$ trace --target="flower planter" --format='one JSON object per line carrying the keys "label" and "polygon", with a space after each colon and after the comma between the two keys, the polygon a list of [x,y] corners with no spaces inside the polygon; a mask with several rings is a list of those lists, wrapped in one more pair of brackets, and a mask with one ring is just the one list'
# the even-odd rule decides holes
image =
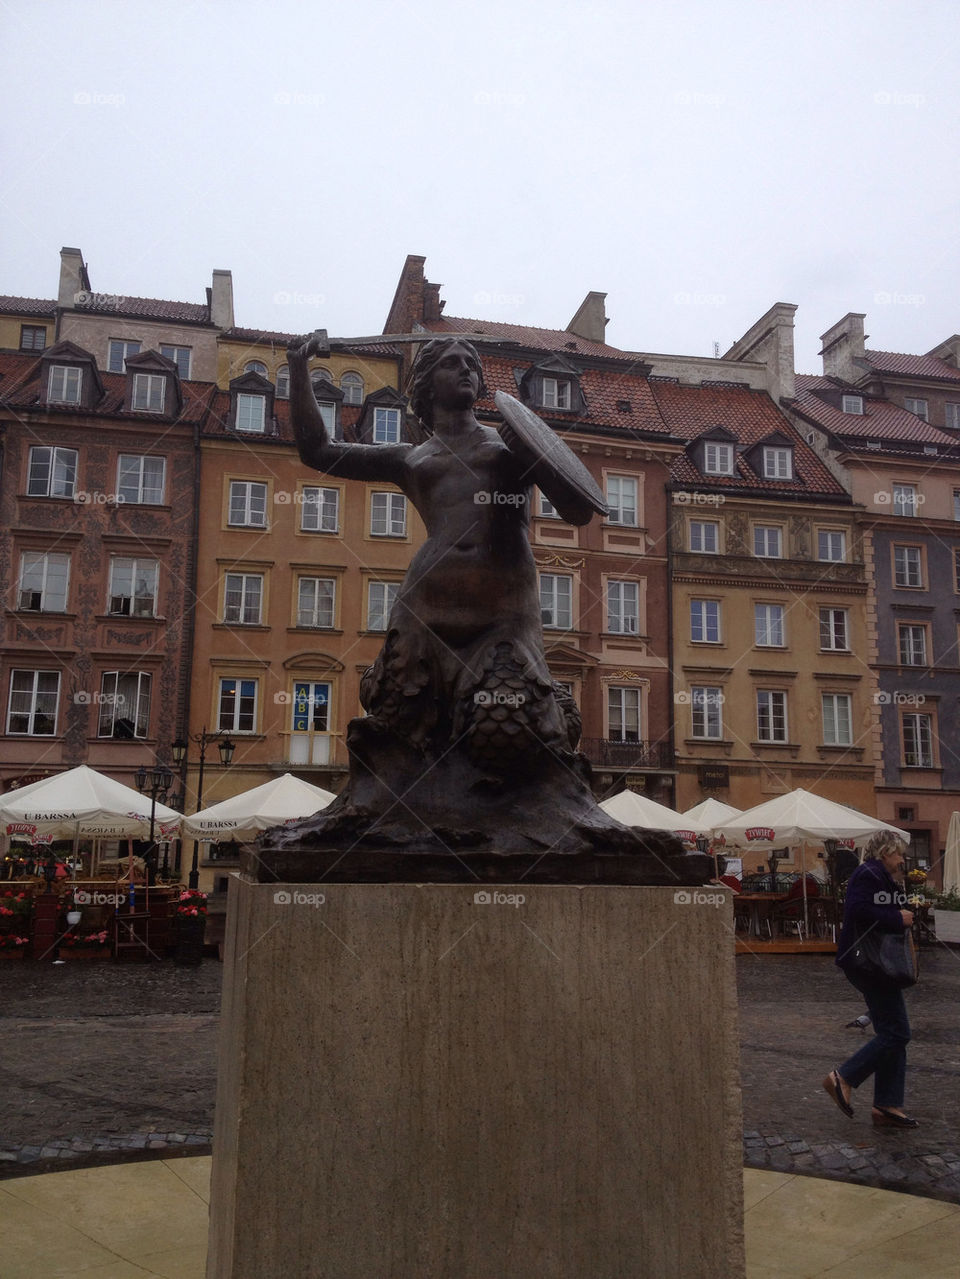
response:
{"label": "flower planter", "polygon": [[0,961],[9,960],[21,960],[24,958],[26,947],[19,947],[17,948],[6,948],[0,949]]}
{"label": "flower planter", "polygon": [[935,909],[933,913],[935,933],[938,941],[953,944],[960,945],[960,911]]}
{"label": "flower planter", "polygon": [[206,916],[177,916],[175,924],[175,950],[174,959],[177,964],[189,966],[199,966],[202,960]]}
{"label": "flower planter", "polygon": [[83,947],[60,947],[58,958],[69,961],[78,960],[101,960],[109,958],[111,954],[111,948],[107,946]]}

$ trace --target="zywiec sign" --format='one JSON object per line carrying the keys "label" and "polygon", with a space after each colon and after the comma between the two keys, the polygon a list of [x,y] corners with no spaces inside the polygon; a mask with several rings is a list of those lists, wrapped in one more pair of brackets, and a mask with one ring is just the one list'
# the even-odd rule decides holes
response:
{"label": "zywiec sign", "polygon": [[752,828],[747,828],[744,832],[745,839],[749,841],[773,841],[775,837],[775,829],[767,827],[754,827]]}
{"label": "zywiec sign", "polygon": [[700,765],[698,769],[698,782],[702,788],[729,788],[729,767],[725,765]]}

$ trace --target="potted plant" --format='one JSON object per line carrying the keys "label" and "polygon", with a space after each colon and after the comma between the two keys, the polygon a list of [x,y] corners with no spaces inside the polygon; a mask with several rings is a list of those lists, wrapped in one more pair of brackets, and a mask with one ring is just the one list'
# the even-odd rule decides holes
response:
{"label": "potted plant", "polygon": [[107,928],[99,931],[82,934],[70,930],[61,937],[58,943],[60,958],[81,959],[97,959],[106,957],[109,945],[109,933]]}
{"label": "potted plant", "polygon": [[195,889],[186,889],[180,893],[174,907],[175,933],[175,963],[194,966],[201,964],[207,912],[207,894]]}
{"label": "potted plant", "polygon": [[948,893],[942,893],[937,896],[934,906],[934,924],[936,935],[938,941],[960,945],[960,893],[954,888]]}

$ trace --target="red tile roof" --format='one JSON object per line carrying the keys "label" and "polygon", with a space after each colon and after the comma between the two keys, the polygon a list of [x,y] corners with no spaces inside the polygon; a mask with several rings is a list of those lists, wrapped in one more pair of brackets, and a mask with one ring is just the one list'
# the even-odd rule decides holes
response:
{"label": "red tile roof", "polygon": [[54,318],[56,314],[57,300],[28,298],[0,295],[0,313]]}
{"label": "red tile roof", "polygon": [[[957,440],[942,430],[925,422],[914,414],[886,400],[865,395],[861,391],[848,388],[830,378],[799,374],[796,379],[796,395],[793,406],[806,417],[832,434],[852,440],[878,440],[954,446]],[[823,392],[844,393],[861,396],[864,402],[864,415],[846,413],[821,397]]]}
{"label": "red tile roof", "polygon": [[205,303],[201,304],[91,292],[87,295],[90,300],[75,307],[77,312],[103,313],[189,323],[210,324],[209,306]]}
{"label": "red tile roof", "polygon": [[512,341],[524,346],[554,352],[635,360],[637,358],[618,348],[584,339],[568,331],[452,316],[442,316],[439,320],[429,322],[429,331],[439,335],[457,333],[468,334],[481,334],[507,341]]}
{"label": "red tile roof", "polygon": [[960,383],[960,369],[935,356],[929,355],[917,355],[883,351],[865,350],[864,357],[876,372],[902,376],[928,378]]}
{"label": "red tile roof", "polygon": [[[293,340],[308,335],[297,333],[287,333],[276,331],[263,331],[247,328],[236,327],[222,332],[221,337],[225,340],[233,340],[255,343],[269,343],[285,347]],[[341,344],[339,340],[334,338],[334,353],[339,354],[354,355],[359,358],[365,354],[389,356],[397,356],[400,352],[397,346],[386,343],[364,343],[351,349],[349,342]]]}

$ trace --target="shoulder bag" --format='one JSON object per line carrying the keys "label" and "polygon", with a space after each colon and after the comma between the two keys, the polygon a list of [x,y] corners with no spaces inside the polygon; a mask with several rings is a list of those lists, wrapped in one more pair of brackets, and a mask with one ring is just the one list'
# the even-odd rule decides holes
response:
{"label": "shoulder bag", "polygon": [[863,976],[873,980],[886,981],[900,988],[910,987],[917,983],[919,975],[918,954],[912,931],[909,927],[902,933],[883,932],[877,928],[873,928],[857,939],[852,953],[851,966]]}

